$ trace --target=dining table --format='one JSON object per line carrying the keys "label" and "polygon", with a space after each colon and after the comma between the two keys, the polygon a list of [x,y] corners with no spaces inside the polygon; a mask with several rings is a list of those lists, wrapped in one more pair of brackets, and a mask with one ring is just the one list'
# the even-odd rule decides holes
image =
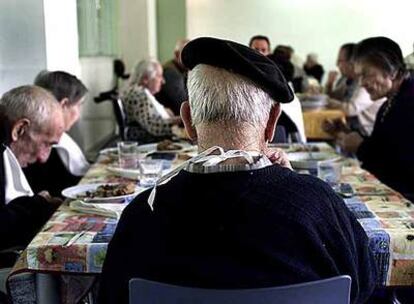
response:
{"label": "dining table", "polygon": [[[115,231],[119,217],[115,216],[105,216],[77,211],[71,208],[70,201],[66,201],[58,209],[22,253],[9,276],[7,283],[9,295],[13,303],[76,303],[86,296],[92,297],[97,287],[108,245]],[[414,286],[414,205],[397,192],[383,184],[374,176],[361,168],[355,159],[344,159],[340,182],[351,186],[354,193],[349,197],[344,198],[345,204],[355,216],[367,234],[370,248],[374,254],[378,269],[377,286]],[[130,182],[131,179],[121,176],[108,169],[117,164],[116,153],[102,153],[81,181],[81,184],[98,183],[117,183]],[[335,152],[327,143],[311,143],[309,144],[287,144],[280,146],[288,153],[311,150]],[[173,167],[193,156],[186,153],[178,153],[173,163]],[[127,206],[127,202],[121,206]]]}
{"label": "dining table", "polygon": [[332,135],[324,131],[322,126],[325,120],[345,120],[346,114],[341,110],[335,109],[321,108],[316,109],[303,109],[303,115],[305,134],[307,139],[311,141],[320,140],[333,140],[334,138]]}

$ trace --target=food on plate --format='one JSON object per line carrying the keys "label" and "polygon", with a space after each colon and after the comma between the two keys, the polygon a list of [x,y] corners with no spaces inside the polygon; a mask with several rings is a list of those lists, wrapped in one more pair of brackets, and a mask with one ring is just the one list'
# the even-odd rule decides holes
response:
{"label": "food on plate", "polygon": [[182,149],[182,146],[173,142],[170,140],[163,140],[157,144],[157,150],[160,151],[169,151],[178,150]]}
{"label": "food on plate", "polygon": [[95,190],[89,191],[87,191],[81,194],[77,195],[78,199],[91,198],[101,198],[121,196],[130,194],[134,193],[136,188],[134,183],[125,183],[121,184],[105,184],[98,186]]}

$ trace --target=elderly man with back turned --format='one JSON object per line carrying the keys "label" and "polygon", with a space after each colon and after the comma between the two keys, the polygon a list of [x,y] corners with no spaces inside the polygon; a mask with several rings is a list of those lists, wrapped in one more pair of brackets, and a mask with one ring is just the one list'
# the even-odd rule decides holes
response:
{"label": "elderly man with back turned", "polygon": [[373,291],[375,280],[375,266],[365,232],[342,201],[327,184],[312,176],[298,174],[286,167],[286,162],[268,148],[267,143],[271,141],[280,111],[280,104],[293,100],[293,93],[277,67],[272,61],[247,47],[233,42],[211,38],[199,38],[188,43],[182,52],[182,61],[190,69],[188,81],[189,101],[182,105],[181,114],[190,137],[197,140],[200,154],[183,165],[177,174],[155,188],[141,194],[125,209],[109,247],[103,269],[99,300],[103,303],[128,303],[128,283],[131,278],[138,277],[179,285],[209,288],[253,288],[298,283],[347,274],[352,277],[352,303],[363,303]]}
{"label": "elderly man with back turned", "polygon": [[50,196],[48,192],[33,193],[23,173],[22,168],[37,161],[45,162],[50,154],[51,146],[59,141],[64,129],[62,110],[51,94],[42,88],[34,86],[23,86],[11,90],[3,95],[0,101],[1,125],[2,130],[1,134],[0,187],[0,249],[8,248],[14,246],[26,246],[58,206],[61,201]]}

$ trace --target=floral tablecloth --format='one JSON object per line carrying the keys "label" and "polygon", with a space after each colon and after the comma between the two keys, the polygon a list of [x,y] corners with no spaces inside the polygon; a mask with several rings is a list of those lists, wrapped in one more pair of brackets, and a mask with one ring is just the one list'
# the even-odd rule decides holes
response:
{"label": "floral tablecloth", "polygon": [[[360,168],[354,160],[345,162],[341,181],[352,185],[356,195],[350,198],[345,199],[345,202],[366,231],[380,271],[377,284],[387,286],[414,285],[414,206],[399,194],[382,184],[373,176]],[[63,274],[76,280],[77,275],[95,275],[100,273],[105,256],[107,247],[116,227],[117,220],[104,217],[82,214],[70,210],[67,205],[62,205],[26,249],[15,266],[9,279],[10,292],[13,299],[19,299],[19,303],[29,303],[29,296],[22,300],[21,291],[23,284],[27,287],[33,278],[26,274],[32,272],[41,272]],[[101,157],[99,162],[93,165],[81,183],[116,182],[125,181],[124,178],[115,176],[106,169],[113,160],[111,156]],[[82,284],[73,284],[77,286],[90,286],[90,282]],[[80,290],[74,290],[72,294],[81,294]],[[65,284],[66,291],[73,288]],[[26,279],[22,279],[22,272],[26,275]],[[63,303],[73,301],[66,299]],[[34,291],[30,289],[28,293]]]}

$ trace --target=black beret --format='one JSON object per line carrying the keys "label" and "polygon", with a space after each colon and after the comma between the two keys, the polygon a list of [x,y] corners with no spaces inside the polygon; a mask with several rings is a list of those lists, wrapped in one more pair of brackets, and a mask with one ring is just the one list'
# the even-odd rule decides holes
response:
{"label": "black beret", "polygon": [[254,50],[246,46],[230,41],[207,37],[203,37],[190,41],[183,49],[181,55],[181,60],[184,66],[191,70],[198,64],[205,64],[225,69],[231,72],[239,74],[249,79],[266,92],[277,102],[284,103],[290,102],[294,99],[294,95],[290,87],[276,64],[266,57]]}

